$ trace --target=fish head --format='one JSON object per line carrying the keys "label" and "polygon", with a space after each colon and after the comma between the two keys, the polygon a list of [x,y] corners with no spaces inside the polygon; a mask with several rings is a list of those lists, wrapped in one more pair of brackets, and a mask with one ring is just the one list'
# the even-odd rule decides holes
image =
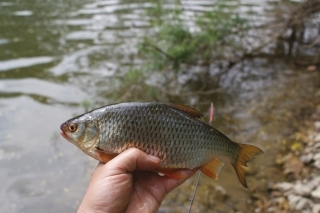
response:
{"label": "fish head", "polygon": [[71,119],[67,121],[60,126],[61,132],[62,130],[61,135],[66,139],[74,144],[78,147],[82,149],[86,149],[92,146],[99,138],[99,129],[97,125],[99,125],[90,117],[79,117],[77,118]]}

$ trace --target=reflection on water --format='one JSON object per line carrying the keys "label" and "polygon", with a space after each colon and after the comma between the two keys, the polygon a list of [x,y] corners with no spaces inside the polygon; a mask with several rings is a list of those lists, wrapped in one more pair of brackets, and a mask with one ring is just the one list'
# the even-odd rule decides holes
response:
{"label": "reflection on water", "polygon": [[[114,89],[122,86],[121,78],[132,66],[141,64],[141,59],[135,56],[138,38],[147,32],[149,25],[145,10],[153,5],[147,1],[89,0],[74,1],[68,0],[58,2],[13,0],[0,3],[0,168],[0,181],[4,187],[0,187],[0,212],[73,212],[80,203],[96,161],[86,156],[74,146],[59,136],[59,127],[62,122],[76,114],[84,113],[84,107],[80,104],[89,101],[92,106],[114,102],[121,95],[125,101],[151,101],[145,97],[145,90],[131,94],[126,91],[116,94]],[[268,153],[256,161],[254,170],[247,172],[255,175],[248,178],[248,184],[253,188],[264,188],[269,179],[278,177],[277,173],[267,176],[268,168],[273,166],[273,150],[278,149],[282,136],[290,128],[283,126],[292,118],[283,109],[295,104],[297,94],[306,97],[310,94],[310,73],[297,72],[279,57],[260,56],[235,67],[220,79],[221,92],[210,94],[175,97],[165,92],[160,101],[170,101],[192,105],[202,112],[206,112],[210,102],[214,101],[216,108],[216,118],[214,125],[236,141],[258,144]],[[220,175],[220,181],[212,181],[203,175],[194,204],[193,212],[211,211],[213,209],[223,212],[251,209],[250,191],[245,190],[239,183],[232,168],[226,165]],[[166,198],[160,212],[185,212],[195,179],[190,179]],[[266,2],[244,1],[239,9],[244,12],[257,13],[260,21],[264,18],[260,13],[271,6]],[[208,0],[201,1],[190,0],[182,2],[189,15],[206,10],[213,4]],[[192,79],[191,84],[199,84],[197,75],[193,73],[183,73],[178,77],[181,84],[186,84]],[[147,79],[147,84],[153,84],[165,80],[164,74],[157,74]],[[210,86],[215,77],[209,75],[206,83]],[[287,88],[294,88],[288,92]]]}
{"label": "reflection on water", "polygon": [[62,85],[37,79],[32,79],[24,78],[26,79],[4,80],[0,80],[0,90],[2,94],[9,93],[18,93],[22,95],[33,95],[45,97],[59,102],[68,103],[78,103],[82,99],[86,97],[85,93],[78,89],[69,85]]}
{"label": "reflection on water", "polygon": [[40,64],[44,64],[49,63],[53,61],[53,57],[43,56],[39,57],[25,58],[11,59],[13,60],[0,61],[0,71],[6,71],[8,70],[21,68],[28,67]]}
{"label": "reflection on water", "polygon": [[13,14],[17,16],[29,16],[33,15],[33,12],[32,11],[24,10],[22,11],[15,11]]}

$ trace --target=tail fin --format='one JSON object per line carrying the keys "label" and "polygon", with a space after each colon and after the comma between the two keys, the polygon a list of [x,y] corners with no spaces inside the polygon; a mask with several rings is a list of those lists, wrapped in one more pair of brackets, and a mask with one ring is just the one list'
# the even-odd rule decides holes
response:
{"label": "tail fin", "polygon": [[241,149],[240,150],[236,161],[232,164],[236,172],[241,183],[244,187],[248,188],[247,185],[245,177],[245,172],[243,168],[243,166],[247,167],[247,163],[253,161],[255,157],[261,154],[263,154],[263,151],[259,148],[255,146],[246,144],[239,144]]}

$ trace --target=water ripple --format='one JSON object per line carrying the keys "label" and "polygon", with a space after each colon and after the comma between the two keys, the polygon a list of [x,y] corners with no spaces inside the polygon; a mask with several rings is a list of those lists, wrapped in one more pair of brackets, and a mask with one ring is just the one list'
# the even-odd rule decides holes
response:
{"label": "water ripple", "polygon": [[0,61],[0,71],[7,71],[13,69],[28,67],[36,65],[49,63],[53,61],[54,59],[53,57],[45,56],[40,56],[42,57],[37,57],[21,58],[8,60],[4,61]]}

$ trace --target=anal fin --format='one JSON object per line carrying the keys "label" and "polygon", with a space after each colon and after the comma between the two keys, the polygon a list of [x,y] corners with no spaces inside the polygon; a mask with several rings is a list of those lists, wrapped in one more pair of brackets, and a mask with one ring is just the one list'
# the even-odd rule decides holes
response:
{"label": "anal fin", "polygon": [[215,158],[214,159],[204,166],[200,168],[201,171],[208,176],[213,179],[216,180],[218,179],[218,175],[221,169],[224,165],[225,164],[221,161]]}

